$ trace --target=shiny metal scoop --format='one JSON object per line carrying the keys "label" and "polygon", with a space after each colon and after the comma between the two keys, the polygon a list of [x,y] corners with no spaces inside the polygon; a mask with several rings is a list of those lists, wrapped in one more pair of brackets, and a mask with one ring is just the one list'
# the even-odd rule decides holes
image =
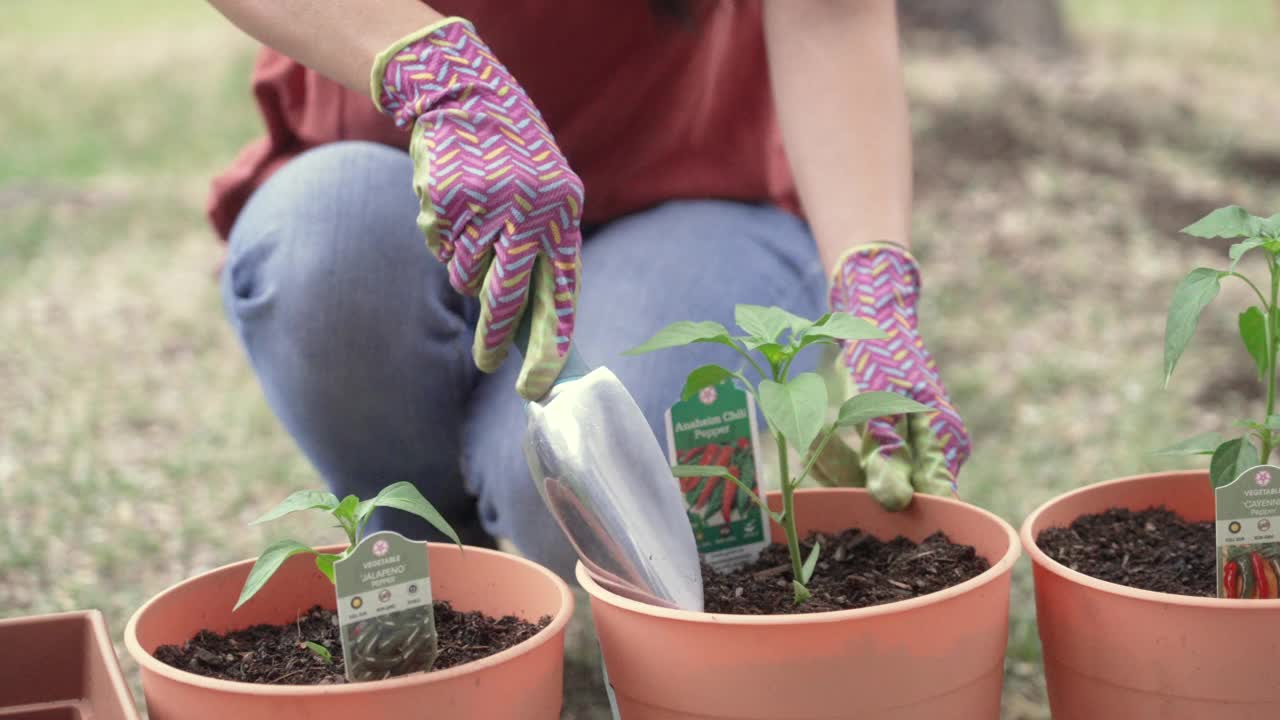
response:
{"label": "shiny metal scoop", "polygon": [[702,580],[696,544],[677,483],[673,480],[670,466],[643,413],[617,377],[605,367],[588,371],[574,349],[560,379],[544,399],[527,404],[527,430],[524,449],[534,482],[552,515],[556,518],[590,574],[601,585],[621,595],[655,604],[699,612],[703,610]]}
{"label": "shiny metal scoop", "polygon": [[527,405],[526,459],[539,492],[596,581],[620,594],[661,605],[696,611],[702,611],[702,580],[695,540],[672,471],[645,417],[622,383],[607,368],[598,368],[579,378],[559,382],[542,401]]}

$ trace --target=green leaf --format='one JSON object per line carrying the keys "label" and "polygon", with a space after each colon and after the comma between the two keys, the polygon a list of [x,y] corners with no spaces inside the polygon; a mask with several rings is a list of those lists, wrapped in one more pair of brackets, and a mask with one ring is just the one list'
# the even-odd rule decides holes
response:
{"label": "green leaf", "polygon": [[250,571],[238,600],[233,609],[237,609],[255,594],[263,586],[288,558],[301,553],[316,553],[313,549],[294,540],[286,539],[277,542],[268,547],[259,557]]}
{"label": "green leaf", "polygon": [[876,391],[860,393],[845,401],[840,408],[836,423],[840,427],[847,427],[864,423],[875,418],[923,412],[929,412],[931,408],[894,392]]}
{"label": "green leaf", "polygon": [[1206,432],[1165,448],[1155,451],[1154,455],[1164,456],[1177,455],[1211,455],[1223,442],[1222,436],[1216,432]]}
{"label": "green leaf", "polygon": [[683,400],[689,400],[705,387],[717,385],[733,377],[735,373],[718,365],[711,364],[699,367],[689,373],[681,396]]}
{"label": "green leaf", "polygon": [[1251,421],[1237,421],[1234,426],[1251,431],[1246,437],[1256,437],[1261,442],[1270,432],[1263,423]]}
{"label": "green leaf", "polygon": [[1272,415],[1266,418],[1265,423],[1266,428],[1273,431],[1280,431],[1280,415]]}
{"label": "green leaf", "polygon": [[330,651],[322,645],[311,641],[304,641],[305,647],[326,663],[332,663],[332,655]]}
{"label": "green leaf", "polygon": [[633,356],[658,350],[679,347],[695,343],[705,342],[716,343],[733,346],[728,330],[721,324],[711,321],[694,322],[690,321],[678,321],[665,327],[644,343],[625,352],[624,355]]}
{"label": "green leaf", "polygon": [[802,454],[807,452],[815,437],[822,428],[827,400],[826,385],[817,373],[807,372],[793,378],[785,384],[763,379],[758,386],[759,405],[772,427],[778,431]]}
{"label": "green leaf", "polygon": [[820,555],[821,547],[820,541],[815,543],[808,557],[805,561],[802,567],[802,584],[807,584],[811,579]]}
{"label": "green leaf", "polygon": [[318,569],[328,578],[331,583],[336,583],[334,572],[334,563],[343,556],[342,555],[322,553],[317,553],[315,559],[315,563]]}
{"label": "green leaf", "polygon": [[782,362],[785,357],[785,350],[789,349],[777,343],[766,343],[756,348],[768,361],[771,366],[775,366]]}
{"label": "green leaf", "polygon": [[1268,359],[1267,354],[1267,340],[1266,317],[1260,308],[1254,305],[1239,315],[1239,332],[1246,349],[1255,362],[1260,378],[1266,377]]}
{"label": "green leaf", "polygon": [[368,509],[359,511],[360,516],[366,515],[377,507],[387,507],[397,509],[420,517],[461,547],[460,539],[454,530],[413,484],[406,481],[400,481],[387,486],[374,498],[364,502],[369,504]]}
{"label": "green leaf", "polygon": [[794,328],[798,322],[807,325],[808,321],[780,308],[745,304],[735,305],[735,323],[755,339],[768,343],[775,342],[784,330]]}
{"label": "green leaf", "polygon": [[1250,222],[1252,216],[1242,208],[1235,205],[1230,205],[1213,211],[1194,223],[1182,229],[1183,233],[1202,238],[1223,238],[1250,237],[1255,235],[1256,224]]}
{"label": "green leaf", "polygon": [[250,523],[254,525],[271,521],[291,513],[305,510],[318,509],[332,511],[340,502],[333,493],[313,490],[302,490],[293,493],[271,510]]}
{"label": "green leaf", "polygon": [[1273,237],[1280,237],[1280,213],[1276,213],[1269,217],[1262,220],[1260,227],[1260,233]]}
{"label": "green leaf", "polygon": [[1231,483],[1242,473],[1258,464],[1259,456],[1256,447],[1244,438],[1237,438],[1228,441],[1219,446],[1213,455],[1210,464],[1210,475],[1213,486],[1217,488]]}
{"label": "green leaf", "polygon": [[811,593],[802,583],[797,580],[793,580],[794,602],[798,605],[803,603],[811,597]]}
{"label": "green leaf", "polygon": [[360,502],[357,496],[349,494],[343,498],[336,508],[332,509],[332,514],[341,520],[355,521]]}
{"label": "green leaf", "polygon": [[887,338],[886,334],[873,324],[868,321],[843,312],[829,314],[824,322],[815,324],[804,333],[804,340],[808,341],[812,338],[829,338],[835,340],[866,340]]}
{"label": "green leaf", "polygon": [[1244,241],[1232,245],[1229,249],[1228,255],[1232,261],[1229,271],[1234,272],[1237,265],[1241,258],[1250,250],[1267,245],[1267,241],[1256,238],[1251,238]]}
{"label": "green leaf", "polygon": [[1193,335],[1201,312],[1218,294],[1222,272],[1208,268],[1197,268],[1187,275],[1179,284],[1174,293],[1166,323],[1164,361],[1165,385],[1167,385],[1177,362]]}
{"label": "green leaf", "polygon": [[803,332],[813,325],[823,322],[832,314],[827,312],[817,320],[810,320],[794,314],[784,311],[789,317],[789,327],[793,337],[798,334]]}

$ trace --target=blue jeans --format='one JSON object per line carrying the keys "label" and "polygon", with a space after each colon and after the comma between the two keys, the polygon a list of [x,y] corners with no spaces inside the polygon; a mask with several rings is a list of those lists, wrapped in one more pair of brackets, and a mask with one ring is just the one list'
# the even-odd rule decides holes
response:
{"label": "blue jeans", "polygon": [[[515,356],[492,376],[475,370],[470,353],[479,303],[454,292],[441,265],[429,254],[415,221],[419,203],[411,188],[412,166],[407,153],[371,143],[339,142],[313,150],[288,163],[254,194],[233,227],[222,285],[226,314],[241,340],[272,410],[335,493],[368,497],[393,481],[412,480],[470,544],[492,545],[494,536],[508,538],[528,557],[570,578],[575,554],[540,501],[521,451],[525,411],[513,387],[518,367]],[[608,366],[632,393],[664,445],[663,417],[693,367],[716,362],[739,366],[730,349],[708,344],[636,357],[621,354],[676,319],[715,320],[732,327],[734,303],[776,305],[808,318],[824,313],[826,279],[805,223],[776,208],[725,201],[672,201],[584,231],[583,274],[575,341],[589,363]],[[382,509],[370,528],[396,530],[409,537],[439,539],[424,522],[401,511]]]}

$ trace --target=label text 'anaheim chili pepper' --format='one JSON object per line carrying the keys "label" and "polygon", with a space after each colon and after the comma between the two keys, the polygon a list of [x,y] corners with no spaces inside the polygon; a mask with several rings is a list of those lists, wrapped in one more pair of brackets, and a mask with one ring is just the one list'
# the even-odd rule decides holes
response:
{"label": "label text 'anaheim chili pepper'", "polygon": [[768,518],[763,509],[753,501],[752,495],[761,496],[757,477],[758,459],[756,414],[753,399],[731,381],[702,389],[697,396],[673,405],[666,417],[668,457],[673,465],[721,466],[753,492],[749,495],[738,484],[721,477],[678,478],[700,554],[709,565],[721,572],[731,570],[754,560],[769,541]]}

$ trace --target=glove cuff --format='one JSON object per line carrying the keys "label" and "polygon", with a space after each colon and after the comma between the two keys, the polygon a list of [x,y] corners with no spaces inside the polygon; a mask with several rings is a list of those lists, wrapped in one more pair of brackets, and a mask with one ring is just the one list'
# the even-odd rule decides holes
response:
{"label": "glove cuff", "polygon": [[434,47],[429,43],[434,40],[444,47],[456,46],[461,35],[468,35],[477,42],[473,25],[466,19],[454,16],[442,19],[401,38],[376,56],[370,75],[370,98],[379,112],[396,116],[398,125],[404,125],[403,115],[412,99],[411,95],[412,89],[405,81],[413,78],[416,73],[428,74],[426,63],[426,53]]}
{"label": "glove cuff", "polygon": [[885,241],[857,245],[845,252],[837,261],[830,280],[829,309],[835,312],[847,312],[863,316],[874,316],[887,297],[894,296],[899,307],[913,308],[920,289],[920,273],[918,264],[913,255],[901,245]]}

